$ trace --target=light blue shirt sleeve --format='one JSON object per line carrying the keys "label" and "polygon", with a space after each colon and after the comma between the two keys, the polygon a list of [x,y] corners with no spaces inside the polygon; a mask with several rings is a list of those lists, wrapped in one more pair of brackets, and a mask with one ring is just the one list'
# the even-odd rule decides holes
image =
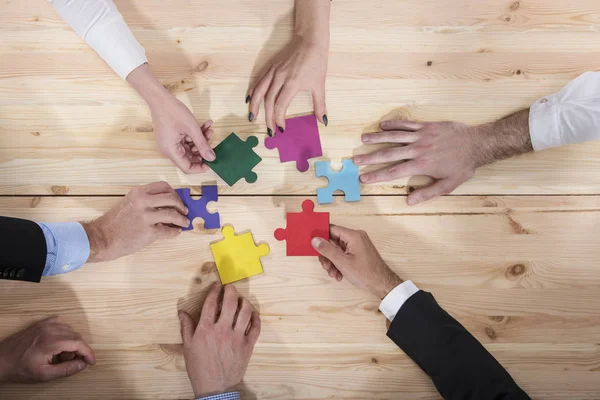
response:
{"label": "light blue shirt sleeve", "polygon": [[50,276],[67,273],[78,269],[85,264],[90,254],[90,247],[87,235],[82,225],[77,222],[70,222],[66,223],[37,223],[42,229],[46,240],[47,250],[47,256],[43,276]]}
{"label": "light blue shirt sleeve", "polygon": [[239,392],[226,392],[228,393],[224,393],[210,396],[197,398],[196,400],[240,400],[240,397]]}

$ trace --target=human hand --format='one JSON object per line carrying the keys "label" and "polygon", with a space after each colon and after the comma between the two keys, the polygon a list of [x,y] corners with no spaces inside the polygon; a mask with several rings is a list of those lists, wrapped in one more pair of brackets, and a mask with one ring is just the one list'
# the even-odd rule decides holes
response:
{"label": "human hand", "polygon": [[181,310],[179,314],[186,366],[189,378],[196,398],[224,392],[242,381],[248,366],[255,344],[259,336],[261,327],[260,317],[250,302],[239,296],[234,286],[230,285],[225,286],[221,308],[219,302],[221,287],[219,283],[215,283],[211,288],[203,306],[199,322],[197,325],[190,315]]}
{"label": "human hand", "polygon": [[163,155],[169,157],[178,168],[185,173],[195,173],[207,171],[208,166],[203,162],[203,158],[209,161],[215,160],[215,154],[208,144],[213,132],[211,128],[213,122],[208,120],[200,128],[194,117],[186,106],[173,96],[169,94],[160,104],[151,106],[152,119],[158,145]]}
{"label": "human hand", "polygon": [[478,153],[479,142],[483,135],[478,132],[478,128],[455,122],[423,123],[400,120],[382,121],[380,125],[382,132],[363,134],[362,139],[364,144],[392,143],[396,146],[376,151],[370,154],[355,156],[353,160],[358,165],[367,165],[387,163],[395,164],[373,172],[362,174],[360,178],[362,183],[376,183],[416,175],[427,175],[437,180],[430,185],[416,190],[409,194],[407,201],[410,206],[441,195],[448,194],[473,176],[477,167],[481,165],[480,157]]}
{"label": "human hand", "polygon": [[313,43],[298,37],[283,51],[276,57],[268,68],[266,73],[253,83],[248,92],[246,102],[250,102],[249,109],[249,120],[253,121],[258,115],[260,105],[264,100],[265,118],[268,136],[272,136],[277,129],[282,133],[285,129],[285,118],[286,112],[296,94],[302,91],[309,91],[312,95],[315,114],[318,120],[327,126],[328,122],[325,100],[325,86],[328,57],[328,45]]}
{"label": "human hand", "polygon": [[71,376],[83,370],[89,365],[93,365],[97,362],[94,353],[78,333],[74,332],[71,327],[63,323],[59,317],[53,317],[34,324],[24,330],[13,335],[0,342],[0,382],[25,383],[32,383],[45,382]]}
{"label": "human hand", "polygon": [[195,118],[187,107],[165,88],[155,77],[147,64],[143,64],[135,69],[127,76],[127,80],[142,96],[150,108],[154,130],[159,148],[163,155],[168,156],[178,168],[185,173],[194,173],[203,172],[209,168],[202,160],[212,161],[215,159],[215,154],[208,144],[213,132],[211,128],[212,124],[210,120],[199,126]]}
{"label": "human hand", "polygon": [[181,227],[189,227],[188,210],[172,187],[167,182],[157,182],[134,188],[105,214],[94,221],[82,223],[90,243],[90,256],[87,262],[96,262],[113,260],[135,252],[158,239],[164,239],[176,237],[181,233]]}
{"label": "human hand", "polygon": [[344,277],[356,287],[367,291],[382,299],[393,289],[404,281],[389,268],[371,241],[367,233],[363,231],[354,230],[339,226],[331,225],[330,230],[330,241],[317,237],[312,240],[313,247],[320,253],[319,260],[323,268],[328,272],[329,276],[340,282]]}

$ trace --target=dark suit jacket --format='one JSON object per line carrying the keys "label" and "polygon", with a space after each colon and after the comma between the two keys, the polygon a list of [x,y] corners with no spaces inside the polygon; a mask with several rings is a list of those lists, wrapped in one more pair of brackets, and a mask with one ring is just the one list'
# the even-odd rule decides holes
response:
{"label": "dark suit jacket", "polygon": [[393,320],[387,335],[429,375],[440,394],[447,400],[495,400],[530,399],[528,395],[519,387],[508,373],[482,345],[461,325],[438,305],[433,296],[429,292],[418,291],[405,302]]}
{"label": "dark suit jacket", "polygon": [[46,261],[47,253],[46,241],[42,230],[40,226],[34,222],[20,219],[4,217],[0,217],[0,280],[18,280],[36,282],[40,282]]}

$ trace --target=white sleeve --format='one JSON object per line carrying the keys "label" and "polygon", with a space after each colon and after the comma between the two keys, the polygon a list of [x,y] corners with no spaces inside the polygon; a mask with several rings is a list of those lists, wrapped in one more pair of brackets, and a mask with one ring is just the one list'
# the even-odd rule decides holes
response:
{"label": "white sleeve", "polygon": [[419,290],[413,282],[409,280],[400,284],[391,291],[388,294],[382,301],[379,307],[379,309],[386,317],[391,323],[400,309],[407,300],[414,294],[419,291]]}
{"label": "white sleeve", "polygon": [[586,72],[572,81],[559,92],[536,101],[530,108],[529,125],[532,146],[536,151],[554,147],[600,139],[600,72]]}
{"label": "white sleeve", "polygon": [[116,7],[112,0],[49,0],[61,16],[98,54],[123,80],[137,67],[147,62],[144,49],[135,38]]}

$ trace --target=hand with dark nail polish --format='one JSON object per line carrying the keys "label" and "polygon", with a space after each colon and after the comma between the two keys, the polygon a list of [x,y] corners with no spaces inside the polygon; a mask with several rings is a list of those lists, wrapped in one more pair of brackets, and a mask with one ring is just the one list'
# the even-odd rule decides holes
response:
{"label": "hand with dark nail polish", "polygon": [[254,119],[254,115],[251,111],[248,116],[248,119],[251,123]]}
{"label": "hand with dark nail polish", "polygon": [[296,95],[302,91],[309,91],[312,95],[315,115],[324,125],[328,124],[325,100],[325,86],[327,71],[329,44],[329,25],[330,3],[319,1],[296,1],[295,16],[295,33],[293,41],[268,64],[264,67],[263,71],[252,84],[248,93],[250,100],[249,110],[254,116],[258,116],[260,104],[264,102],[266,128],[283,133],[285,129],[286,112]]}
{"label": "hand with dark nail polish", "polygon": [[267,133],[269,137],[272,137],[273,136],[273,132],[271,128],[267,128]]}
{"label": "hand with dark nail polish", "polygon": [[249,96],[248,94],[245,100],[245,103],[248,104],[250,102],[251,98],[250,94]]}

